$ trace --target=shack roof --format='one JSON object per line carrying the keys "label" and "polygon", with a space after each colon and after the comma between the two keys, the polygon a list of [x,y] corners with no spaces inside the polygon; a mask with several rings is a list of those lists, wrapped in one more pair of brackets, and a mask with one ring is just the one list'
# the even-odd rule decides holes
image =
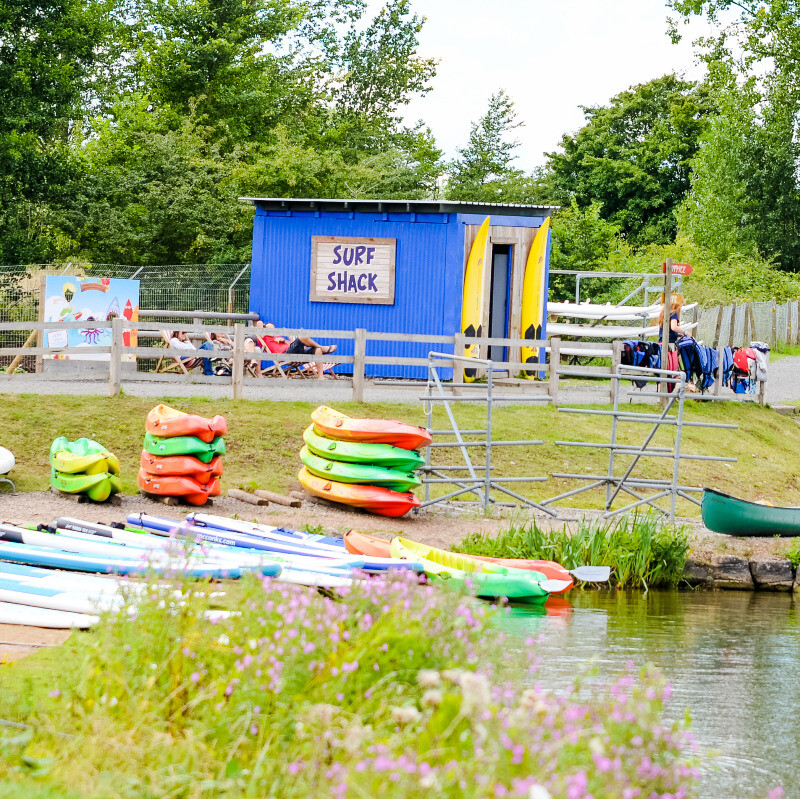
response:
{"label": "shack roof", "polygon": [[550,216],[559,206],[472,202],[439,200],[411,200],[292,198],[240,197],[239,200],[257,205],[269,211],[347,211],[368,212],[445,213],[481,214],[528,217]]}

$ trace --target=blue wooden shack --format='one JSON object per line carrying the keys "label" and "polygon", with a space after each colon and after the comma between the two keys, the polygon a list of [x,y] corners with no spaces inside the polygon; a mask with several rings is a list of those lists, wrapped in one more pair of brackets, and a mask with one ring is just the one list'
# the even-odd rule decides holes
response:
{"label": "blue wooden shack", "polygon": [[[460,330],[464,270],[472,242],[481,223],[490,215],[490,270],[486,270],[484,329],[491,337],[520,337],[520,308],[525,265],[534,235],[553,209],[548,206],[494,204],[424,200],[404,200],[240,198],[255,205],[250,296],[250,309],[279,327],[336,330],[442,335],[452,335]],[[432,346],[422,343],[370,342],[368,354],[424,358]],[[415,367],[391,367],[371,365],[367,373],[375,376],[422,377],[425,371]],[[351,353],[353,340],[338,342],[341,354]],[[490,356],[501,361],[505,352],[495,351]],[[518,351],[507,354],[518,359]]]}

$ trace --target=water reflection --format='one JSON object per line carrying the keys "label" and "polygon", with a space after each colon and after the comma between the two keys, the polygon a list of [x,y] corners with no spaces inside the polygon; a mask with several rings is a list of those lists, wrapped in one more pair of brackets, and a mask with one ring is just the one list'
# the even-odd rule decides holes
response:
{"label": "water reflection", "polygon": [[498,615],[493,625],[507,634],[506,646],[521,653],[525,637],[540,634],[540,666],[535,681],[554,688],[563,687],[591,660],[604,678],[620,674],[629,659],[638,665],[654,663],[674,686],[667,714],[677,719],[688,706],[692,713],[692,729],[702,749],[716,751],[719,755],[703,769],[701,797],[763,797],[774,785],[781,784],[789,797],[800,797],[800,728],[797,717],[800,707],[800,628],[793,598],[787,593],[652,591],[648,593],[574,591],[542,614],[518,606]]}

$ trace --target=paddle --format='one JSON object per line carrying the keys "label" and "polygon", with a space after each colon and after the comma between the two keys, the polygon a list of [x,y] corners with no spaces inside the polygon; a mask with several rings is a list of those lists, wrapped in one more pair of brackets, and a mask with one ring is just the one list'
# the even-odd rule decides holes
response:
{"label": "paddle", "polygon": [[552,593],[557,593],[562,591],[568,587],[571,584],[567,581],[555,579],[547,579],[540,582],[540,586],[546,591]]}
{"label": "paddle", "polygon": [[610,567],[606,566],[599,566],[595,567],[589,566],[584,566],[568,571],[577,579],[586,582],[594,582],[599,583],[608,581],[610,577]]}

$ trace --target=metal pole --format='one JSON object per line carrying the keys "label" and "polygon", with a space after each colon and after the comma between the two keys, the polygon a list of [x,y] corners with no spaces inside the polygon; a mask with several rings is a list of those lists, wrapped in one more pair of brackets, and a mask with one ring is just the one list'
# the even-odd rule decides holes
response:
{"label": "metal pole", "polygon": [[678,478],[680,462],[680,451],[685,395],[685,377],[681,375],[681,382],[676,388],[679,394],[676,433],[674,446],[675,456],[673,468],[671,491],[670,513],[669,516],[670,523],[674,523],[676,507],[678,487]]}
{"label": "metal pole", "polygon": [[492,436],[492,414],[493,392],[493,363],[490,362],[491,365],[488,370],[486,414],[486,436],[484,484],[484,511],[487,512],[490,500],[491,484],[491,458]]}
{"label": "metal pole", "polygon": [[[426,423],[428,430],[432,430],[432,413],[433,403],[425,403]],[[432,394],[432,388],[431,373],[435,368],[433,364],[433,359],[429,357],[429,370],[427,384],[427,394]],[[430,446],[426,446],[426,467],[431,468],[431,456],[432,450]],[[425,502],[427,503],[430,499],[430,488],[429,484],[425,484]]]}
{"label": "metal pole", "polygon": [[[671,329],[670,311],[672,287],[672,270],[673,260],[669,257],[664,264],[663,268],[664,272],[664,294],[662,297],[663,311],[661,353],[661,369],[668,369],[669,340],[669,333]],[[669,384],[664,383],[663,386],[663,391],[668,391]],[[666,404],[662,401],[662,407]]]}
{"label": "metal pole", "polygon": [[[617,426],[619,411],[619,402],[621,383],[618,371],[616,376],[612,376],[612,382],[614,385],[614,393],[613,410],[611,434],[611,444],[616,445],[616,440]],[[609,451],[608,476],[613,477],[614,471],[614,462],[615,452],[613,448]],[[608,510],[613,499],[611,496],[611,485],[606,483],[606,499],[605,510]]]}

